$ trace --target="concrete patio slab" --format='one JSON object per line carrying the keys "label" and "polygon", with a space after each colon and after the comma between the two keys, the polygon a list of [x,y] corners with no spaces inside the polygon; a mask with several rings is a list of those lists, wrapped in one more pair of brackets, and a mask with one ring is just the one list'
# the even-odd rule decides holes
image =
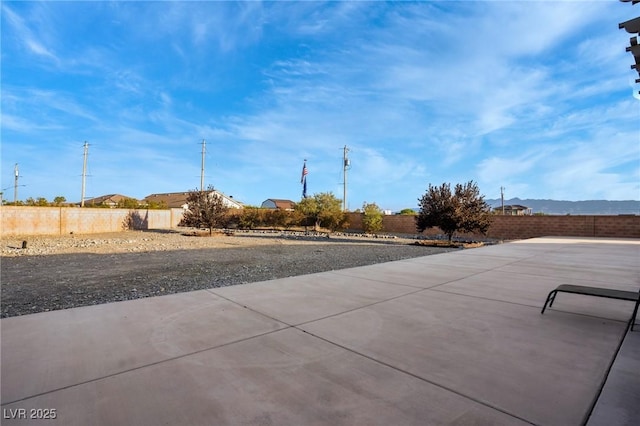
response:
{"label": "concrete patio slab", "polygon": [[568,315],[542,316],[536,308],[426,290],[419,293],[305,325],[303,329],[311,334],[333,342],[386,364],[393,365],[418,377],[536,424],[569,425],[583,422],[624,333],[626,324],[587,317],[577,318]]}
{"label": "concrete patio slab", "polygon": [[66,425],[176,424],[205,425],[390,425],[581,425],[640,424],[638,404],[640,331],[625,332],[633,306],[629,302],[563,294],[544,315],[539,314],[547,292],[565,281],[633,290],[640,288],[640,240],[541,238],[370,266],[230,287],[10,318],[0,320],[2,424],[43,424],[31,415],[56,414],[48,423]]}
{"label": "concrete patio slab", "polygon": [[368,279],[393,284],[399,284],[406,285],[418,288],[428,288],[446,283],[470,276],[485,271],[481,268],[465,267],[461,267],[453,269],[449,266],[419,262],[413,262],[410,260],[406,260],[374,265],[340,270],[333,273],[344,276]]}
{"label": "concrete patio slab", "polygon": [[531,262],[526,264],[514,265],[509,265],[501,268],[501,271],[518,273],[545,278],[555,279],[560,284],[576,284],[597,286],[631,291],[637,288],[637,277],[634,277],[631,272],[623,271],[612,271],[604,270],[596,266],[590,270],[576,266],[559,266],[541,263],[542,262]]}
{"label": "concrete patio slab", "polygon": [[608,426],[612,425],[625,426],[636,426],[640,417],[640,364],[640,332],[633,331],[627,334],[618,354],[616,361],[613,365],[599,399],[587,424],[589,426]]}
{"label": "concrete patio slab", "polygon": [[[19,404],[8,405],[4,409],[56,407],[58,418],[46,424],[81,425],[96,424],[133,425],[392,425],[458,424],[525,425],[522,421],[463,397],[294,329],[288,329],[223,347],[180,358],[62,390],[53,394],[42,395]],[[22,424],[16,420],[10,424]]]}
{"label": "concrete patio slab", "polygon": [[377,281],[345,276],[332,272],[325,272],[303,276],[286,278],[274,281],[211,289],[209,291],[245,307],[290,325],[295,325],[349,311],[420,290],[410,286],[385,283]]}
{"label": "concrete patio slab", "polygon": [[9,318],[1,320],[1,340],[2,404],[144,366],[284,328],[286,325],[252,312],[203,290],[186,293]]}
{"label": "concrete patio slab", "polygon": [[502,255],[497,256],[485,254],[478,254],[469,257],[468,252],[473,249],[468,250],[461,250],[433,256],[428,256],[406,260],[406,262],[453,267],[456,268],[469,268],[477,271],[481,270],[483,271],[511,264],[520,260],[521,258]]}
{"label": "concrete patio slab", "polygon": [[[582,280],[566,277],[561,280],[557,277],[543,276],[505,272],[503,268],[500,268],[471,276],[449,283],[431,288],[439,291],[531,306],[541,310],[549,292],[561,284],[591,285],[597,287],[608,287],[599,282],[586,282]],[[559,294],[551,310],[546,310],[545,315],[550,314],[553,310],[617,320],[626,323],[631,316],[634,306],[633,302],[618,300],[597,298],[579,295]],[[509,271],[514,271],[518,268],[509,268]]]}

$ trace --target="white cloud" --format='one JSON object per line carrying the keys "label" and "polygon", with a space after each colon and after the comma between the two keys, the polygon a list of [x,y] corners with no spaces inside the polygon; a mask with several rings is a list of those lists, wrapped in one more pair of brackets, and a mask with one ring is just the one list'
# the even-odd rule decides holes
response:
{"label": "white cloud", "polygon": [[44,131],[60,130],[64,128],[62,125],[54,123],[44,123],[40,121],[34,121],[21,116],[4,113],[2,115],[2,126],[4,131],[12,131],[24,134],[28,134],[35,131],[39,132]]}
{"label": "white cloud", "polygon": [[57,57],[47,49],[40,43],[35,40],[31,39],[25,40],[25,44],[28,48],[30,50],[37,55],[46,57],[53,60],[55,62],[59,62]]}
{"label": "white cloud", "polygon": [[2,13],[3,13],[14,32],[13,36],[16,40],[20,40],[27,50],[37,56],[48,60],[57,65],[60,61],[54,52],[52,52],[51,48],[46,47],[44,41],[38,38],[38,36],[25,21],[22,17],[17,14],[3,2],[2,7]]}

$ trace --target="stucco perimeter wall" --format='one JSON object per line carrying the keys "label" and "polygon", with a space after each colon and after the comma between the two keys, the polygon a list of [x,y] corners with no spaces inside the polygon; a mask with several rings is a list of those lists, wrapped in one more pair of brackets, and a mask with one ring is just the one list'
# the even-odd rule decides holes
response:
{"label": "stucco perimeter wall", "polygon": [[[617,238],[640,238],[640,216],[629,216],[625,215],[615,216],[561,216],[548,215],[544,216],[494,216],[492,224],[486,237],[501,239],[521,239],[548,236],[608,237]],[[406,215],[391,215],[383,217],[383,232],[395,234],[417,234],[414,216]],[[353,231],[362,231],[362,213],[349,213],[349,229]],[[438,228],[429,228],[420,235],[433,236],[443,234]]]}
{"label": "stucco perimeter wall", "polygon": [[[123,231],[130,222],[135,229],[175,229],[182,218],[182,209],[154,210],[103,209],[93,208],[51,207],[0,206],[1,229],[0,236],[27,235],[54,235],[85,234]],[[521,239],[548,236],[606,237],[619,238],[640,238],[640,216],[549,216],[494,216],[487,237],[501,239]],[[383,218],[383,232],[395,234],[417,234],[414,216],[400,215],[388,215]],[[349,213],[349,230],[362,232],[362,213]],[[423,236],[433,236],[443,234],[438,228],[431,228],[424,231]]]}
{"label": "stucco perimeter wall", "polygon": [[5,206],[1,206],[0,211],[1,221],[0,236],[25,235],[49,235],[88,234],[110,232],[119,232],[128,228],[129,223],[133,225],[133,229],[169,229],[177,227],[182,217],[182,209],[158,210],[101,209],[95,208]]}
{"label": "stucco perimeter wall", "polygon": [[628,216],[624,215],[616,216],[550,216],[495,216],[489,232],[489,237],[508,239],[518,239],[545,236],[606,237],[619,238],[640,238],[640,216]]}
{"label": "stucco perimeter wall", "polygon": [[56,207],[24,207],[0,206],[1,224],[1,229],[0,231],[2,236],[17,235],[39,235],[60,234],[61,218],[61,209]]}

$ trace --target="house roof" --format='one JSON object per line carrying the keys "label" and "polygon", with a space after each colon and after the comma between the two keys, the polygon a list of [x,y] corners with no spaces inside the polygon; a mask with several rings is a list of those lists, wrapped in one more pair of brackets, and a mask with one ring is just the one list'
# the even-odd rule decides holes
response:
{"label": "house roof", "polygon": [[176,192],[172,193],[163,193],[151,194],[144,198],[144,201],[148,202],[163,203],[169,208],[180,208],[184,206],[187,202],[188,192]]}
{"label": "house roof", "polygon": [[263,205],[269,201],[273,203],[277,209],[288,210],[293,209],[295,205],[295,202],[285,199],[268,199],[263,202]]}
{"label": "house roof", "polygon": [[[164,202],[168,208],[183,208],[187,203],[187,199],[189,195],[189,191],[185,192],[161,193],[151,194],[144,198],[144,201],[149,202],[154,202],[159,203]],[[214,192],[220,196],[222,196],[225,203],[228,207],[241,208],[244,206],[242,204],[231,197],[224,194],[216,190]]]}
{"label": "house roof", "polygon": [[134,199],[136,198],[126,196],[119,194],[110,194],[83,200],[85,204],[94,205],[99,205],[103,204],[108,205],[115,205],[122,201],[126,199]]}

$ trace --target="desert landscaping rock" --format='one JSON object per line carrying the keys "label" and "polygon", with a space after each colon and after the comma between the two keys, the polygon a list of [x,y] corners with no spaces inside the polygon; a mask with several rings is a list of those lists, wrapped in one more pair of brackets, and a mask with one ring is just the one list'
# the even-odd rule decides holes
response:
{"label": "desert landscaping rock", "polygon": [[[14,237],[2,239],[1,288],[1,318],[41,312],[217,287],[242,284],[404,259],[451,251],[450,248],[423,247],[415,245],[413,240],[393,237],[375,238],[364,235],[359,236],[277,232],[237,232],[232,235],[217,234],[211,237],[188,237],[185,232],[168,232],[128,231],[123,233],[57,237]],[[22,249],[22,241],[27,241],[27,248]]]}

